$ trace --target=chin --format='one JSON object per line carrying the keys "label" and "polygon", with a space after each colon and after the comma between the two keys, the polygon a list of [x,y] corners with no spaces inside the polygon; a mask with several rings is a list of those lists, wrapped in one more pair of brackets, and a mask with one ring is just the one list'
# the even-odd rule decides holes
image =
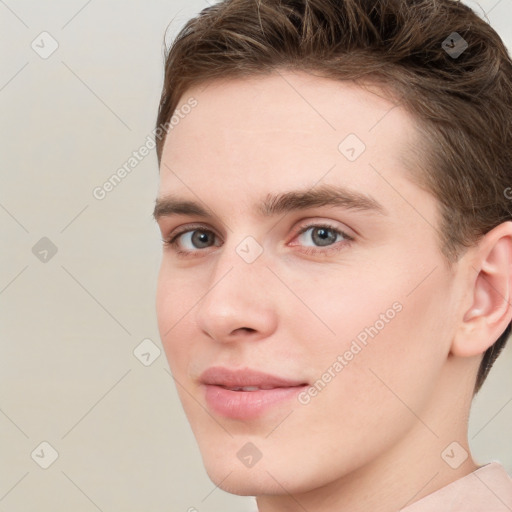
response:
{"label": "chin", "polygon": [[[291,446],[276,446],[264,439],[254,437],[254,446],[246,436],[235,436],[228,441],[215,443],[199,443],[204,466],[209,477],[216,486],[229,493],[242,496],[277,495],[288,493],[299,493],[306,492],[325,484],[326,472],[318,458],[314,462],[297,456],[297,451]],[[258,461],[258,454],[256,446],[261,448]],[[253,460],[249,460],[252,454]]]}
{"label": "chin", "polygon": [[279,489],[275,481],[271,481],[269,475],[262,475],[261,471],[255,470],[250,472],[241,470],[232,470],[232,472],[220,472],[217,467],[210,467],[206,466],[207,473],[211,481],[219,488],[228,493],[241,496],[248,496],[271,495],[279,493]]}
{"label": "chin", "polygon": [[282,475],[272,478],[275,472],[267,470],[264,466],[260,466],[251,468],[240,468],[226,465],[217,461],[206,461],[205,464],[206,471],[211,481],[219,488],[231,494],[243,496],[249,496],[272,495],[283,494],[283,487],[287,488],[284,484],[278,485],[283,479]]}
{"label": "chin", "polygon": [[199,445],[204,467],[210,479],[216,486],[229,493],[244,496],[255,496],[261,494],[272,494],[277,491],[276,484],[267,471],[273,473],[275,469],[268,466],[274,460],[274,455],[266,457],[262,452],[268,453],[267,449],[260,450],[262,443],[256,439],[252,442],[245,436],[235,436],[231,438],[222,440],[202,440]]}

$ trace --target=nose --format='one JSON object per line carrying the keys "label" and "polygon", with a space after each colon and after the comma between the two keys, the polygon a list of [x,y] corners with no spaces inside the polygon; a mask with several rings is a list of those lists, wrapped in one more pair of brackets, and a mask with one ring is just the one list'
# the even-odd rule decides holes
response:
{"label": "nose", "polygon": [[234,249],[224,246],[212,270],[205,295],[196,308],[196,320],[198,327],[215,341],[226,343],[244,340],[255,340],[263,339],[271,335],[277,328],[277,306],[274,302],[275,295],[271,290],[271,286],[273,275],[266,266],[263,255],[251,263],[244,261]]}

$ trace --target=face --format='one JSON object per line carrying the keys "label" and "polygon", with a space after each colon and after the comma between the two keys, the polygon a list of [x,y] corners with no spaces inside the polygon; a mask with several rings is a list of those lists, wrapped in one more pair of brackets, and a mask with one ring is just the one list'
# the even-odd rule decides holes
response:
{"label": "face", "polygon": [[256,78],[214,82],[187,91],[179,105],[194,102],[167,136],[162,157],[158,203],[155,212],[165,243],[158,281],[157,314],[160,334],[183,407],[198,442],[208,474],[215,483],[230,493],[254,495],[304,492],[334,483],[337,479],[382,460],[411,433],[422,413],[426,409],[448,354],[453,327],[448,320],[454,313],[455,281],[440,252],[436,229],[439,219],[435,198],[414,184],[404,158],[417,137],[412,116],[373,90],[300,73],[283,72]]}

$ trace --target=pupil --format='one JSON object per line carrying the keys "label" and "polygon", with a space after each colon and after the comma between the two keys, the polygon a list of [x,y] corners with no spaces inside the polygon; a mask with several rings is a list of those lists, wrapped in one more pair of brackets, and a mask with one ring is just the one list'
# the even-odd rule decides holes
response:
{"label": "pupil", "polygon": [[193,236],[193,240],[194,244],[207,244],[208,242],[208,235],[204,232],[196,232]]}
{"label": "pupil", "polygon": [[[329,244],[330,242],[334,242],[336,238],[336,235],[332,233],[332,230],[323,228],[317,228],[316,233],[318,233],[319,238],[319,242],[318,245],[324,246]],[[331,233],[331,235],[328,234]]]}

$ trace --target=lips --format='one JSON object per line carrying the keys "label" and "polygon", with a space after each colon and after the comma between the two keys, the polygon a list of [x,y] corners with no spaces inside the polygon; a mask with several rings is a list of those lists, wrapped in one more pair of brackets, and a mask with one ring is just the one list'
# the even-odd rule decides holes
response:
{"label": "lips", "polygon": [[264,390],[269,389],[273,389],[273,387],[265,387],[251,386],[237,387],[233,387],[221,386],[232,391],[247,391],[245,392],[256,391],[262,389]]}
{"label": "lips", "polygon": [[296,396],[307,384],[306,382],[282,377],[250,369],[230,369],[223,367],[210,367],[200,377],[200,381],[204,388],[206,402],[209,409],[216,413],[229,418],[246,420],[259,417],[277,405]]}
{"label": "lips", "polygon": [[[300,386],[307,383],[302,381],[283,378],[278,376],[250,369],[230,369],[223,367],[211,367],[201,374],[200,381],[204,384],[221,386],[227,388],[241,390],[244,388],[269,389]],[[246,389],[247,392],[252,390]]]}

